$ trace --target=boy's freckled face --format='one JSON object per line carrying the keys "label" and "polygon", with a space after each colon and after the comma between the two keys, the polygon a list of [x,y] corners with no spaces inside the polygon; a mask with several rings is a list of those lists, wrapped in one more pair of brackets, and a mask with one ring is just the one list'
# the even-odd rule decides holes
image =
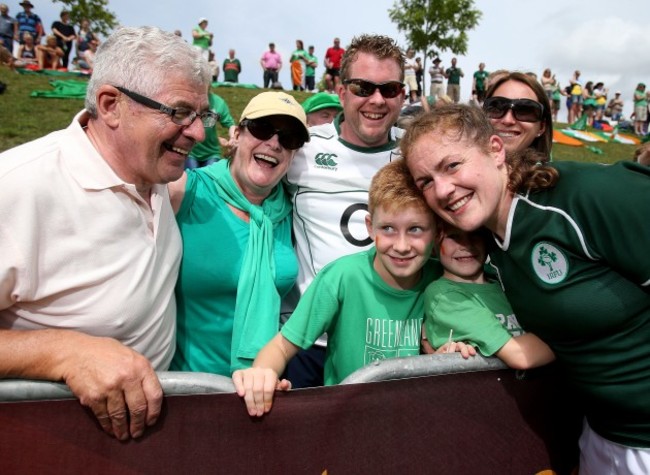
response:
{"label": "boy's freckled face", "polygon": [[443,238],[440,244],[439,255],[440,261],[445,270],[443,275],[448,279],[456,282],[471,283],[481,283],[485,282],[483,271],[483,267],[486,259],[486,254],[485,245],[481,236],[475,233],[470,233],[451,227],[446,227]]}
{"label": "boy's freckled face", "polygon": [[367,216],[366,223],[370,236],[374,240],[377,253],[374,263],[374,268],[386,283],[392,287],[400,289],[409,289],[418,284],[421,274],[421,269],[429,258],[433,247],[434,225],[431,212],[417,206],[409,206],[398,209],[387,209],[383,207],[377,208],[372,216]]}

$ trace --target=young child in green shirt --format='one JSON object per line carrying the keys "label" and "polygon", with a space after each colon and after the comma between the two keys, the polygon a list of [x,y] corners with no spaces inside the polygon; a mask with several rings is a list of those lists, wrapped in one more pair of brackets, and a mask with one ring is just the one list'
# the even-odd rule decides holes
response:
{"label": "young child in green shirt", "polygon": [[352,372],[376,360],[397,357],[418,355],[423,317],[423,293],[428,283],[442,275],[442,269],[437,261],[431,259],[435,233],[433,214],[414,184],[404,163],[400,160],[390,163],[378,171],[371,182],[366,225],[375,245],[369,250],[339,258],[322,269],[302,297],[293,314],[280,331],[258,354],[251,368],[234,372],[233,379],[237,393],[244,398],[250,415],[261,416],[271,409],[275,390],[288,390],[292,386],[289,381],[279,379],[288,361],[302,348],[308,348],[324,332],[328,332],[328,345],[325,363],[325,385],[337,384]]}
{"label": "young child in green shirt", "polygon": [[[438,218],[437,223],[437,248],[440,261],[444,269],[443,276],[430,284],[425,291],[425,313],[424,332],[429,343],[434,348],[446,350],[446,345],[452,340],[477,348],[482,355],[487,357],[495,355],[511,367],[517,369],[526,369],[546,364],[554,360],[554,355],[550,348],[535,335],[523,332],[499,283],[487,279],[484,272],[486,257],[485,237],[482,231],[464,232]],[[449,349],[462,352],[465,358],[469,353],[462,344]]]}

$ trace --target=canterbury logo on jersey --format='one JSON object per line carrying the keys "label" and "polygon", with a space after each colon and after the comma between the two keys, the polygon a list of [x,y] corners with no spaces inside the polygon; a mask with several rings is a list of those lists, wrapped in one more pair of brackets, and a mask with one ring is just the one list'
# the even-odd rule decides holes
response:
{"label": "canterbury logo on jersey", "polygon": [[333,158],[338,158],[336,154],[326,153],[319,153],[315,155],[314,160],[318,168],[322,168],[334,170],[337,170],[338,163]]}

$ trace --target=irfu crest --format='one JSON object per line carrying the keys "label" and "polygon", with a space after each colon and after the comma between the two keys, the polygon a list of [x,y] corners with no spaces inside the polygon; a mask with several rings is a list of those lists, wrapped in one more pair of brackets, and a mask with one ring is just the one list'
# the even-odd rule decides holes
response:
{"label": "irfu crest", "polygon": [[538,259],[538,263],[542,266],[548,266],[550,271],[554,271],[552,264],[557,261],[557,254],[554,252],[549,252],[544,246],[540,246],[539,249]]}
{"label": "irfu crest", "polygon": [[557,284],[563,281],[567,276],[569,268],[569,262],[564,253],[556,246],[547,242],[541,242],[534,245],[531,255],[531,263],[536,275],[544,282],[548,284]]}

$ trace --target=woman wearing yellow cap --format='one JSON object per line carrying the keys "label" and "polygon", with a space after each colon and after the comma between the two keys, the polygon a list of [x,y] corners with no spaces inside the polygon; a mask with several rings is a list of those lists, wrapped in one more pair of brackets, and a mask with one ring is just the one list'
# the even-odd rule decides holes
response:
{"label": "woman wearing yellow cap", "polygon": [[233,157],[203,168],[186,171],[181,179],[169,184],[170,194],[183,240],[183,259],[176,289],[178,322],[177,327],[177,349],[171,366],[172,370],[209,372],[229,376],[233,370],[249,367],[261,347],[276,334],[279,328],[280,299],[292,288],[298,269],[291,239],[291,204],[280,182],[298,149],[309,139],[305,114],[301,106],[289,95],[276,91],[261,93],[253,98],[245,108],[234,136],[236,148]]}

